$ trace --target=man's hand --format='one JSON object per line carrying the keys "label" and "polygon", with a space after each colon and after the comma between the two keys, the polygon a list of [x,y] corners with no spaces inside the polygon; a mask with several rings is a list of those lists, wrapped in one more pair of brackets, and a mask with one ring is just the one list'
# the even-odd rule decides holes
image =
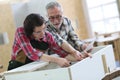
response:
{"label": "man's hand", "polygon": [[[84,58],[89,57],[91,58],[92,56],[91,51],[93,50],[93,46],[88,44],[84,44],[82,45],[83,53],[82,51],[83,55]],[[85,49],[88,47],[89,47],[89,49]]]}
{"label": "man's hand", "polygon": [[81,52],[83,53],[83,58],[89,57],[92,58],[92,54],[85,51]]}
{"label": "man's hand", "polygon": [[78,51],[77,50],[73,52],[75,53],[73,55],[77,61],[78,61],[82,60],[84,56]]}
{"label": "man's hand", "polygon": [[[93,45],[87,44],[83,44],[82,47],[83,52],[84,50],[89,53],[93,50]],[[87,49],[86,50],[86,48],[87,48]]]}

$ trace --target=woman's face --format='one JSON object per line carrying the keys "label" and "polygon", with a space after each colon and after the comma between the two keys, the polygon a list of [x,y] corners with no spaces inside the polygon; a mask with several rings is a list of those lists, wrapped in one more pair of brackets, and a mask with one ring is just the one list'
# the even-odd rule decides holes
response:
{"label": "woman's face", "polygon": [[33,30],[33,37],[38,40],[43,38],[44,37],[46,28],[45,24],[44,24],[41,26],[34,27],[36,28]]}

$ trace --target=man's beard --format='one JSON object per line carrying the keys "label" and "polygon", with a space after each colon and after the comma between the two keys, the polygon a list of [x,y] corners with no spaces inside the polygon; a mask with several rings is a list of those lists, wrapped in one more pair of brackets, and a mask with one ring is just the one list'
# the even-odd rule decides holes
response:
{"label": "man's beard", "polygon": [[54,24],[55,28],[59,30],[60,26],[61,28],[62,22],[62,21],[58,24],[60,25],[55,25]]}
{"label": "man's beard", "polygon": [[61,23],[60,21],[59,25],[52,24],[51,22],[50,22],[53,27],[54,25],[54,28],[58,29],[58,31],[61,26],[63,22],[63,20],[61,20]]}

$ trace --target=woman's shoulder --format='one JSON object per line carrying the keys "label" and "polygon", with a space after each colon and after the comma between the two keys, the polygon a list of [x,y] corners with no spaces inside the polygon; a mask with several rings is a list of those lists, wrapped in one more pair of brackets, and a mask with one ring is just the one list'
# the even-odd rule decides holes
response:
{"label": "woman's shoulder", "polygon": [[48,31],[47,31],[44,33],[48,36],[52,36],[52,34]]}
{"label": "woman's shoulder", "polygon": [[20,32],[24,32],[24,28],[22,27],[18,27],[16,31]]}

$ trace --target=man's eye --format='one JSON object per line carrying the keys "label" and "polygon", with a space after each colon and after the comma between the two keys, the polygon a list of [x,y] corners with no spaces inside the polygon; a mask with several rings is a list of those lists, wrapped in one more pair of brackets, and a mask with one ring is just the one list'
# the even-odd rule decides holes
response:
{"label": "man's eye", "polygon": [[54,17],[49,17],[49,19],[54,19]]}
{"label": "man's eye", "polygon": [[56,17],[56,18],[60,18],[63,17],[59,15],[57,16]]}

